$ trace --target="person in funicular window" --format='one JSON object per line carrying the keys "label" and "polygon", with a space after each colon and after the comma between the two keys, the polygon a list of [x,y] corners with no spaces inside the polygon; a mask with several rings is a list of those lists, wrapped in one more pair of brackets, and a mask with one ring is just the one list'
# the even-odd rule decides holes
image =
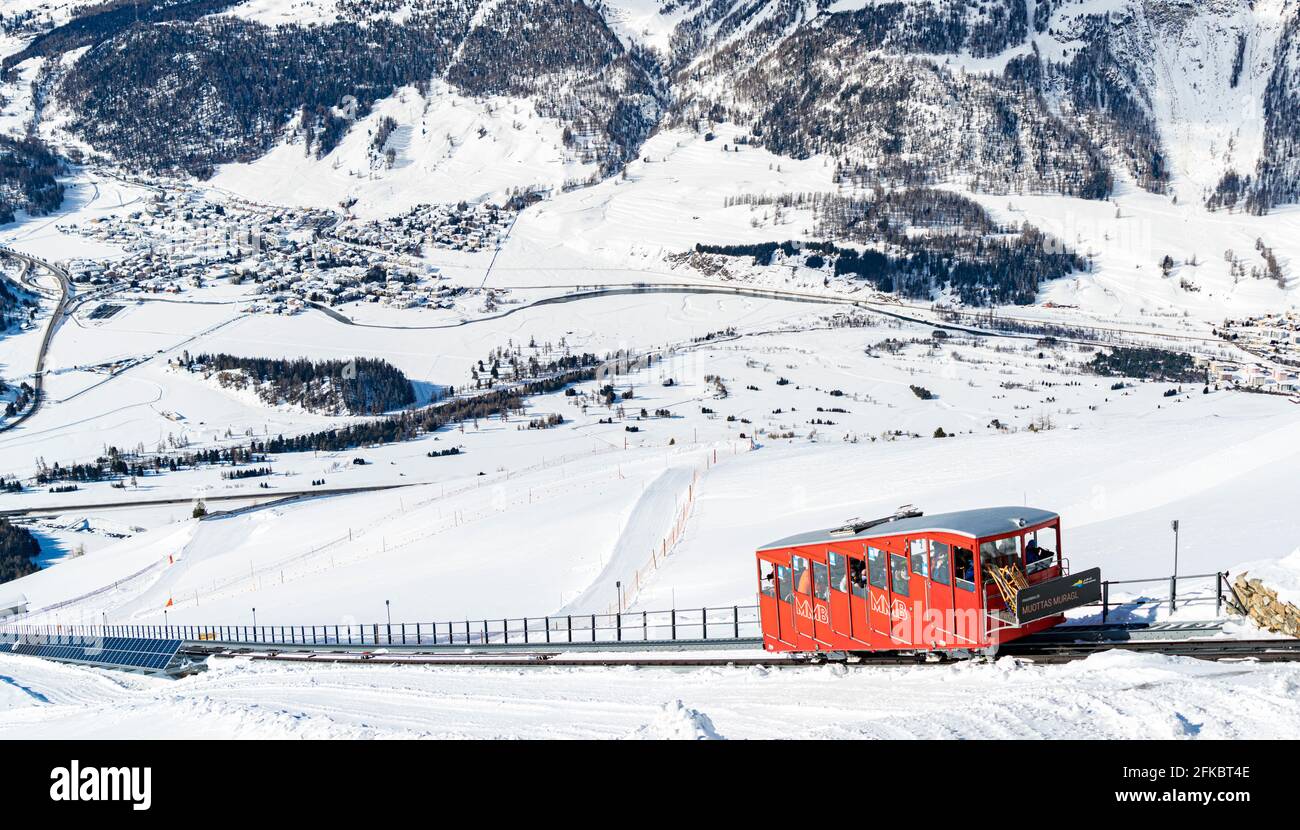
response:
{"label": "person in funicular window", "polygon": [[852,568],[851,579],[854,585],[860,589],[865,589],[867,582],[866,567],[865,563],[857,560],[852,560]]}
{"label": "person in funicular window", "polygon": [[799,576],[795,590],[799,593],[804,594],[810,594],[811,590],[812,570],[810,565],[807,565]]}
{"label": "person in funicular window", "polygon": [[1026,566],[1032,565],[1044,556],[1044,553],[1037,543],[1036,539],[1030,539],[1025,548],[1025,560]]}

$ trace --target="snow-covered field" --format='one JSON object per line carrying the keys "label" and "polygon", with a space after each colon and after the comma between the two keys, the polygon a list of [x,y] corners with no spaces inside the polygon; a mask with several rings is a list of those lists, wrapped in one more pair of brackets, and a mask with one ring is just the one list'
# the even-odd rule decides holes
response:
{"label": "snow-covered field", "polygon": [[[1109,379],[1077,373],[1073,350],[954,337],[935,347],[921,325],[758,332],[719,344],[699,344],[616,382],[635,396],[621,403],[629,419],[601,424],[616,410],[557,393],[533,398],[525,416],[447,430],[410,442],[344,452],[283,455],[267,491],[255,481],[225,481],[211,468],[144,477],[136,490],[89,483],[75,493],[5,495],[4,507],[60,505],[60,523],[109,514],[76,505],[173,497],[183,503],[142,516],[136,524],[153,529],[19,581],[36,608],[63,602],[170,556],[177,561],[133,594],[105,596],[59,610],[61,620],[159,621],[169,598],[172,622],[242,621],[254,603],[266,625],[378,619],[388,598],[405,620],[555,613],[598,582],[611,583],[605,566],[631,567],[611,578],[635,577],[693,486],[695,511],[674,556],[641,587],[638,608],[748,603],[753,594],[750,552],[770,539],[913,503],[931,512],[1000,503],[1046,505],[1065,515],[1064,550],[1076,567],[1097,563],[1115,578],[1161,577],[1172,569],[1171,517],[1185,521],[1180,563],[1184,573],[1219,571],[1242,560],[1283,556],[1295,546],[1290,487],[1300,443],[1300,412],[1284,398],[1188,389],[1169,397],[1170,384],[1140,383],[1117,392]],[[184,518],[190,497],[292,490],[320,476],[332,487],[401,483],[402,489],[308,500],[198,522]],[[555,411],[567,422],[548,430],[519,429],[525,421]],[[224,433],[225,422],[213,422],[191,433],[197,442]],[[918,338],[895,354],[878,349],[881,341]],[[454,445],[465,448],[458,456],[427,458],[426,452]],[[909,387],[919,382],[937,397],[921,401]],[[92,453],[113,422],[85,439]],[[611,591],[584,610],[605,610]],[[708,377],[724,378],[725,398]],[[130,521],[132,512],[116,510],[115,521]],[[673,417],[637,417],[667,409]]]}
{"label": "snow-covered field", "polygon": [[69,667],[28,658],[0,657],[0,737],[99,738],[597,738],[662,739],[825,738],[1210,739],[1293,736],[1300,733],[1300,665],[1220,665],[1184,658],[1112,652],[1063,666],[1035,667],[1006,658],[993,665],[850,670],[840,667],[797,669],[722,668],[681,672],[656,669],[473,669],[414,667],[291,666],[224,659],[203,674],[174,682]]}

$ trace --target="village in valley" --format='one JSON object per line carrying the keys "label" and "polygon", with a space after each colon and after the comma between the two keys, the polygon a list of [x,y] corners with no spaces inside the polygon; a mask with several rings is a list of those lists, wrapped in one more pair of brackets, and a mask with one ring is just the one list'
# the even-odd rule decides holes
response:
{"label": "village in valley", "polygon": [[57,227],[61,232],[116,247],[124,253],[106,258],[81,257],[68,261],[67,271],[75,284],[128,301],[132,295],[178,295],[221,284],[246,286],[240,294],[253,296],[246,311],[293,315],[310,303],[330,307],[356,302],[377,303],[390,308],[450,308],[464,289],[447,283],[440,268],[425,257],[438,251],[471,254],[494,249],[506,232],[516,211],[490,204],[421,205],[400,216],[364,222],[345,212],[260,205],[237,199],[221,199],[190,186],[159,185],[145,207],[131,212],[92,217]]}
{"label": "village in valley", "polygon": [[1228,361],[1211,361],[1208,367],[1210,381],[1217,384],[1278,393],[1300,393],[1300,314],[1291,309],[1283,312],[1259,315],[1236,320],[1228,319],[1215,329],[1216,335],[1258,359],[1262,362]]}

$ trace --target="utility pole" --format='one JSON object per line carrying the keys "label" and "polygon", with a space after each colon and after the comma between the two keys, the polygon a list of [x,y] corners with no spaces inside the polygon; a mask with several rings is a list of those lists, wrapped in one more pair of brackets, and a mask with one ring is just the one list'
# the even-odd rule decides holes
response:
{"label": "utility pole", "polygon": [[1174,534],[1174,566],[1173,575],[1171,579],[1170,602],[1170,607],[1171,613],[1176,610],[1176,596],[1177,584],[1178,562],[1179,535],[1180,521],[1176,519],[1171,521],[1171,528]]}

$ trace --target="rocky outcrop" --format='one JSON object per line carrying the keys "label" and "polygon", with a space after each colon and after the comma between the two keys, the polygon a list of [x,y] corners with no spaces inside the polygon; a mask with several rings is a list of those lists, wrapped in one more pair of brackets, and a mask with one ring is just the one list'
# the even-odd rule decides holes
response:
{"label": "rocky outcrop", "polygon": [[1232,612],[1245,615],[1267,631],[1300,638],[1300,606],[1281,598],[1276,590],[1271,589],[1258,578],[1251,578],[1246,571],[1237,575],[1233,583],[1236,597],[1228,606]]}

